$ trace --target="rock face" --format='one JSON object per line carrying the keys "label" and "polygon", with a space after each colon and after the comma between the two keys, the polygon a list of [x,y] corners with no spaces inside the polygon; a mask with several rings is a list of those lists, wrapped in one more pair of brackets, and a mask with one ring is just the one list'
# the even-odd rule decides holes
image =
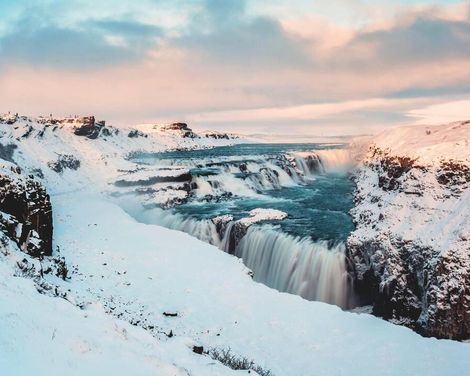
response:
{"label": "rock face", "polygon": [[0,229],[11,239],[16,242],[23,251],[35,257],[39,257],[43,255],[47,256],[52,254],[52,233],[53,229],[52,216],[52,209],[49,196],[40,183],[31,179],[22,177],[14,172],[8,175],[0,172]]}
{"label": "rock face", "polygon": [[73,133],[78,136],[82,136],[86,137],[90,139],[96,139],[99,135],[101,130],[105,125],[104,121],[96,122],[94,116],[83,116],[85,117],[69,118],[65,118],[62,122],[66,124],[74,124],[75,128]]}
{"label": "rock face", "polygon": [[198,137],[186,123],[176,122],[178,123],[173,123],[161,126],[160,125],[160,130],[165,131],[171,131],[180,133],[181,137],[186,138],[196,138]]}
{"label": "rock face", "polygon": [[433,336],[441,338],[470,339],[470,217],[468,213],[470,206],[470,161],[441,159],[434,163],[423,163],[419,158],[408,155],[402,155],[374,146],[369,151],[362,167],[357,172],[355,178],[357,187],[352,215],[357,228],[348,239],[347,248],[360,304],[373,304],[373,313],[393,322],[407,326],[427,336]]}

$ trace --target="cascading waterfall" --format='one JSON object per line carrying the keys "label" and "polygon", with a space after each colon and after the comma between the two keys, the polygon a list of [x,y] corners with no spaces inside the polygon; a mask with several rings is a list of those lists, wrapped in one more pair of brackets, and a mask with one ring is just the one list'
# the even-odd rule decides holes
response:
{"label": "cascading waterfall", "polygon": [[321,162],[323,167],[326,172],[346,172],[353,167],[354,163],[351,153],[349,149],[326,149],[324,150],[319,150],[315,152]]}
{"label": "cascading waterfall", "polygon": [[306,177],[311,178],[317,173],[334,172],[344,173],[353,167],[353,159],[349,150],[347,149],[327,149],[323,150],[317,150],[313,152],[300,152],[294,154],[294,159],[297,167]]}
{"label": "cascading waterfall", "polygon": [[127,212],[139,221],[144,223],[157,225],[187,233],[207,243],[220,247],[221,241],[215,224],[210,220],[200,220],[189,217],[185,217],[180,214],[173,213],[157,208],[145,210],[140,212],[133,207],[122,205]]}
{"label": "cascading waterfall", "polygon": [[309,155],[305,157],[299,156],[295,157],[295,162],[297,167],[302,173],[306,177],[310,179],[314,177],[315,173],[324,172],[322,164],[318,157],[315,155]]}
{"label": "cascading waterfall", "polygon": [[[346,261],[343,243],[329,249],[326,241],[315,242],[307,238],[300,239],[280,232],[267,226],[253,226],[248,228],[247,232],[235,248],[235,256],[241,258],[247,267],[253,271],[255,280],[280,291],[299,295],[306,299],[326,302],[347,309],[351,306],[348,274],[346,268]],[[168,228],[185,232],[203,241],[216,246],[228,253],[231,235],[237,221],[228,222],[221,238],[216,226],[211,220],[199,220],[192,218],[186,218],[178,214],[169,213],[160,209],[146,210],[139,218],[142,222],[160,225]]]}
{"label": "cascading waterfall", "polygon": [[[246,266],[252,270],[254,279],[280,291],[299,295],[308,300],[317,300],[337,305],[345,309],[350,308],[353,304],[344,244],[340,243],[330,248],[326,241],[314,241],[309,237],[296,237],[269,225],[240,226],[240,221],[232,220],[221,223],[210,219],[198,219],[157,208],[142,210],[127,207],[128,212],[140,221],[163,226],[168,228],[185,232],[217,247],[242,259]],[[303,151],[273,155],[256,155],[243,158],[239,156],[217,157],[210,157],[206,159],[165,160],[159,165],[165,168],[185,166],[191,171],[192,179],[189,185],[191,200],[214,203],[235,198],[246,197],[252,200],[272,199],[267,192],[287,187],[310,185],[317,175],[333,172],[343,173],[352,166],[350,152],[341,148],[324,150]]]}
{"label": "cascading waterfall", "polygon": [[313,242],[308,238],[299,239],[272,229],[263,227],[251,227],[236,248],[235,255],[244,260],[244,264],[254,272],[254,279],[280,291],[299,295],[308,300],[316,300],[334,304],[346,309],[350,307],[349,296],[349,279],[347,271],[344,245],[340,244],[329,249],[326,241]]}
{"label": "cascading waterfall", "polygon": [[260,192],[294,186],[305,182],[296,172],[292,167],[288,166],[281,167],[269,162],[265,162],[262,164],[251,163],[244,166],[242,173],[239,166],[230,164],[223,165],[223,171],[216,174],[199,174],[193,177],[193,181],[197,187],[194,191],[195,195],[200,197],[211,196],[221,196],[228,193],[236,196],[253,197],[259,197]]}

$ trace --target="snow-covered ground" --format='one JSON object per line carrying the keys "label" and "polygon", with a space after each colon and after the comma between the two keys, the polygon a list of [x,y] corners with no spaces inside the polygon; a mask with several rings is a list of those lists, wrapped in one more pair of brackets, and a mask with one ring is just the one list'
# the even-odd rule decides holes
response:
{"label": "snow-covered ground", "polygon": [[[107,194],[115,192],[114,183],[125,175],[131,177],[137,165],[124,158],[130,153],[143,150],[148,152],[183,147],[203,147],[230,143],[234,140],[184,139],[171,135],[128,137],[128,131],[119,130],[117,135],[92,139],[75,135],[67,127],[49,128],[39,137],[43,125],[28,118],[13,124],[0,124],[3,159],[9,155],[27,174],[34,174],[50,192],[54,218],[54,254],[64,257],[70,271],[69,279],[64,280],[46,273],[41,281],[53,286],[54,293],[38,294],[33,281],[17,270],[23,257],[39,269],[39,262],[23,254],[12,244],[4,245],[0,257],[0,375],[36,375],[215,375],[248,374],[248,371],[233,371],[207,356],[193,353],[193,345],[208,348],[231,348],[233,353],[251,359],[275,375],[464,375],[470,367],[470,345],[462,343],[421,337],[410,329],[392,324],[370,315],[345,312],[335,306],[305,300],[297,296],[278,292],[252,280],[249,271],[240,260],[186,234],[157,226],[138,223],[111,200]],[[77,169],[66,168],[58,173],[48,167],[49,162],[57,160],[58,154],[75,156],[81,163]],[[17,145],[10,154],[5,145]],[[144,178],[152,178],[153,172],[145,171]],[[34,129],[23,138],[30,125]]]}

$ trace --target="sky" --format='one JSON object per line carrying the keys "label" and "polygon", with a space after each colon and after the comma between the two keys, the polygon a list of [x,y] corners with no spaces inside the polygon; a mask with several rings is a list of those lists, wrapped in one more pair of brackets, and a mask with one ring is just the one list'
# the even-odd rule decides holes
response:
{"label": "sky", "polygon": [[470,2],[453,0],[269,0],[0,0],[0,112],[10,111],[30,115],[52,115],[93,114],[115,125],[185,121],[197,129],[215,129],[246,134],[267,134],[280,138],[371,134],[394,125],[444,122],[470,118]]}

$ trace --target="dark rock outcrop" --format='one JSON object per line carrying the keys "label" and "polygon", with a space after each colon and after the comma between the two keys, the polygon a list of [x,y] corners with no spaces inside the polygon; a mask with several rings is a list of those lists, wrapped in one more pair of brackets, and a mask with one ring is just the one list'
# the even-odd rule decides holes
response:
{"label": "dark rock outcrop", "polygon": [[13,114],[7,113],[9,114],[0,115],[0,123],[11,125],[16,123],[18,119],[18,114]]}
{"label": "dark rock outcrop", "polygon": [[227,231],[231,231],[228,235],[228,240],[226,244],[225,251],[231,254],[235,254],[236,247],[237,247],[241,240],[246,234],[248,230],[249,226],[239,221],[234,222],[232,226],[227,226]]}
{"label": "dark rock outcrop", "polygon": [[136,129],[133,130],[132,130],[128,133],[128,137],[131,138],[146,137],[144,138],[148,137],[148,135]]}
{"label": "dark rock outcrop", "polygon": [[52,233],[53,229],[52,216],[52,209],[49,196],[46,191],[40,183],[28,178],[20,178],[16,179],[13,175],[0,174],[0,229],[24,251],[34,257],[46,256],[52,254]]}
{"label": "dark rock outcrop", "polygon": [[236,138],[238,137],[235,137],[226,133],[214,132],[206,132],[204,136],[207,138],[218,139],[225,139],[227,140]]}
{"label": "dark rock outcrop", "polygon": [[76,170],[80,167],[80,160],[79,160],[72,155],[59,155],[57,160],[48,162],[48,167],[52,169],[54,171],[58,173],[62,173],[65,169]]}
{"label": "dark rock outcrop", "polygon": [[78,136],[82,136],[86,137],[90,139],[95,139],[99,136],[101,129],[105,126],[105,122],[101,121],[97,122],[94,116],[83,116],[85,117],[72,118],[68,118],[61,121],[65,124],[74,124],[74,134]]}
{"label": "dark rock outcrop", "polygon": [[174,123],[173,123],[165,125],[160,127],[160,129],[164,131],[168,131],[179,132],[183,138],[196,138],[198,137],[186,123],[178,122]]}

